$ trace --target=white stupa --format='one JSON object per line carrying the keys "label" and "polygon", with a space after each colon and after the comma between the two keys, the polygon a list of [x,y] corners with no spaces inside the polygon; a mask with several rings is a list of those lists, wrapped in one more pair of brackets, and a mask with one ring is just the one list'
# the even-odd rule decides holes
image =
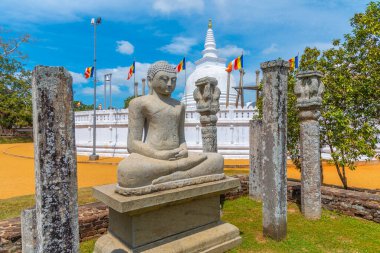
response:
{"label": "white stupa", "polygon": [[[186,82],[186,86],[185,93],[182,99],[182,102],[187,104],[188,110],[195,107],[196,103],[193,97],[193,92],[195,89],[195,82],[199,79],[207,76],[216,78],[218,82],[218,86],[221,91],[220,103],[221,107],[226,105],[227,83],[228,74],[225,70],[226,66],[226,59],[218,57],[214,35],[212,28],[211,20],[209,20],[208,28],[205,41],[204,48],[202,52],[203,57],[195,62],[196,67],[193,73],[191,73]],[[236,99],[237,93],[232,87],[236,86],[235,80],[231,74],[230,85],[229,104],[234,106]]]}

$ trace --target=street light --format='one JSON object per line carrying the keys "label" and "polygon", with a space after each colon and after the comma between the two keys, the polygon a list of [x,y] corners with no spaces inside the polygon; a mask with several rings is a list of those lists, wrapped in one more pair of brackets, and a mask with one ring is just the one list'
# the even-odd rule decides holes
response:
{"label": "street light", "polygon": [[93,153],[89,156],[89,160],[97,160],[99,159],[99,155],[96,155],[96,85],[97,81],[96,77],[96,69],[97,71],[96,64],[96,26],[100,24],[101,22],[101,18],[99,17],[97,18],[92,18],[91,21],[91,25],[95,26],[94,27],[94,79],[93,77],[94,83],[94,103],[93,110],[94,108],[93,117]]}

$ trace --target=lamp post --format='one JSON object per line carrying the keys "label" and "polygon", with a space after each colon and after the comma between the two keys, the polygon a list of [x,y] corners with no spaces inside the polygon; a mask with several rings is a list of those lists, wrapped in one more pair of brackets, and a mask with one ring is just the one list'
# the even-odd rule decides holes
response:
{"label": "lamp post", "polygon": [[97,18],[92,18],[91,21],[91,25],[95,26],[94,27],[94,79],[93,77],[94,83],[94,103],[93,110],[94,108],[93,117],[93,153],[89,156],[89,160],[97,160],[99,159],[99,155],[96,155],[96,83],[97,81],[96,76],[96,72],[97,68],[96,67],[96,26],[100,24],[101,22],[101,18],[99,17]]}

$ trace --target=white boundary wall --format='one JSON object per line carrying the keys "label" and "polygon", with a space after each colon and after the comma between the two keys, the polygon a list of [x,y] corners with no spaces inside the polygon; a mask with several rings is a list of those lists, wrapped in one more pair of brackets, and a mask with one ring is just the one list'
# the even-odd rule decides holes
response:
{"label": "white boundary wall", "polygon": [[[218,119],[217,125],[218,147],[218,152],[230,159],[249,159],[249,120],[252,119],[254,112],[252,108],[237,108],[231,107],[223,109],[217,113]],[[110,156],[123,157],[128,154],[127,148],[128,126],[128,109],[118,109],[116,110],[97,110],[96,135],[96,140],[97,146],[96,153],[102,156]],[[83,111],[81,112],[75,112],[75,132],[77,151],[79,155],[88,155],[92,153],[92,129],[93,111]],[[201,126],[199,120],[199,114],[193,109],[186,111],[185,130],[185,136],[189,151],[202,152],[202,147]]]}

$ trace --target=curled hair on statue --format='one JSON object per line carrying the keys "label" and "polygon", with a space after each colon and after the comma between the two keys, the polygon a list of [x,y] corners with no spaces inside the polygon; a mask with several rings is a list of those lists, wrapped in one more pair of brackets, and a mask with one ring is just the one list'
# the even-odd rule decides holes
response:
{"label": "curled hair on statue", "polygon": [[176,73],[176,72],[175,68],[165,61],[157,61],[149,67],[147,75],[147,79],[151,81],[154,77],[159,71],[163,71],[169,73]]}

